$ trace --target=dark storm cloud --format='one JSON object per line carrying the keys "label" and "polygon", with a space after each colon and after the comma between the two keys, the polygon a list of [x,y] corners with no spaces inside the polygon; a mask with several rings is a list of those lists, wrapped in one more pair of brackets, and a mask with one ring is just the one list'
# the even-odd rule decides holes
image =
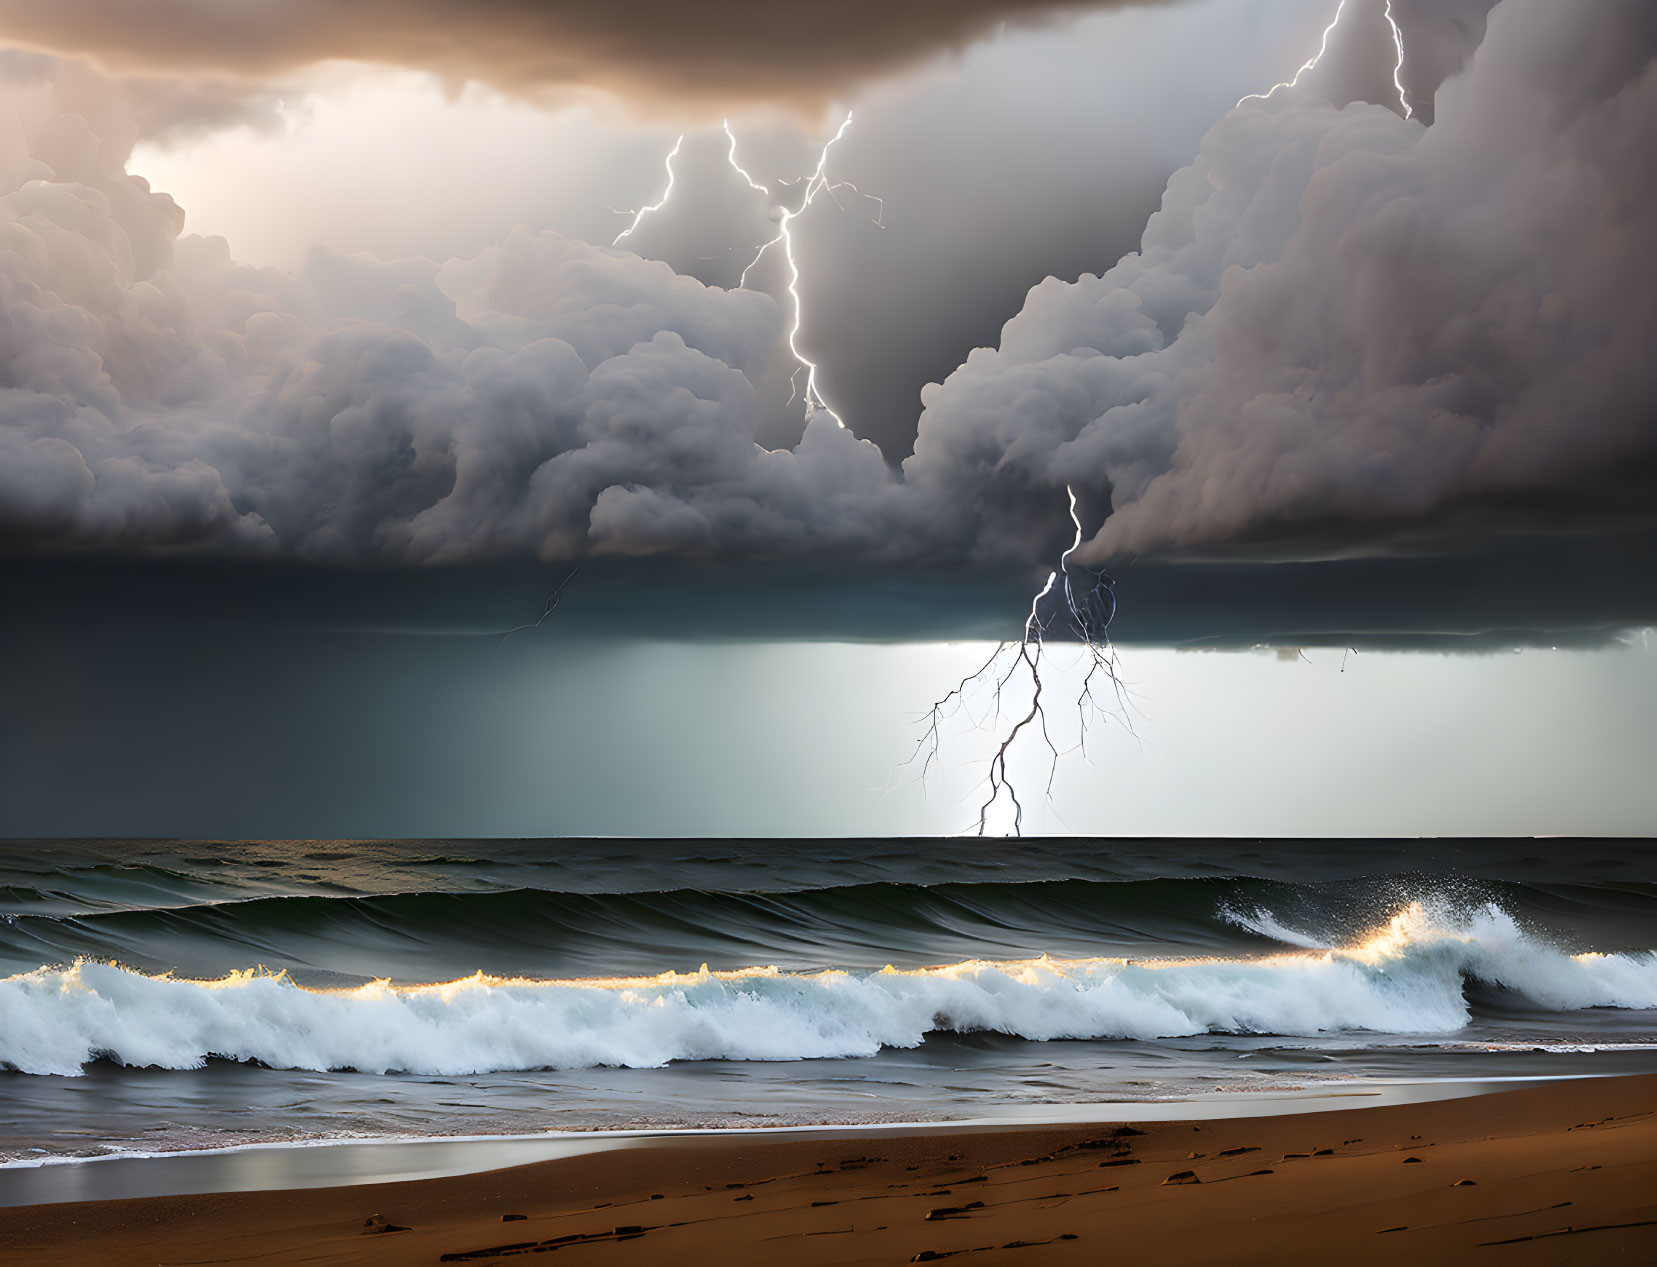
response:
{"label": "dark storm cloud", "polygon": [[[1639,0],[1593,0],[1564,9],[1540,0],[1503,0],[1467,73],[1443,86],[1431,130],[1371,106],[1337,110],[1290,92],[1242,107],[1214,125],[1193,165],[1174,176],[1140,250],[1102,277],[1038,285],[994,351],[980,351],[928,397],[916,453],[904,467],[909,487],[973,491],[956,505],[1017,506],[1044,484],[1056,498],[1066,481],[1109,496],[1112,513],[1078,557],[1099,561],[1209,544],[1301,535],[1305,558],[1366,534],[1381,551],[1399,526],[1482,503],[1538,507],[1537,528],[1611,497],[1649,519],[1657,440],[1649,403],[1657,396],[1657,364],[1646,352],[1657,333],[1657,252],[1648,228],[1657,200],[1657,170],[1647,161],[1657,125],[1657,10]],[[975,514],[974,532],[1004,535],[1006,516]]]}
{"label": "dark storm cloud", "polygon": [[1006,21],[1035,21],[1068,11],[1158,0],[943,0],[839,0],[835,4],[740,0],[695,4],[672,0],[558,0],[352,0],[258,0],[206,5],[186,0],[58,0],[0,0],[0,39],[65,56],[88,58],[116,72],[270,79],[313,63],[341,59],[415,68],[522,92],[595,87],[660,107],[696,102],[720,113],[734,102],[771,102],[818,108],[858,83],[944,49],[959,47]]}
{"label": "dark storm cloud", "polygon": [[753,387],[781,336],[781,311],[766,294],[714,289],[632,254],[521,230],[471,259],[438,264],[319,254],[302,277],[237,266],[220,239],[178,238],[183,215],[173,202],[123,171],[127,138],[111,144],[86,113],[59,113],[52,83],[12,85],[23,135],[0,158],[0,535],[12,548],[284,552],[327,562],[382,562],[618,552],[746,553],[866,552],[880,542],[869,509],[889,494],[893,480],[878,451],[822,417],[793,452],[755,447],[758,408]]}
{"label": "dark storm cloud", "polygon": [[[782,357],[783,309],[764,294],[712,288],[633,254],[523,231],[467,260],[394,262],[320,254],[301,277],[236,266],[223,242],[179,237],[182,212],[123,169],[132,127],[87,88],[69,111],[51,74],[7,86],[18,126],[0,139],[0,538],[11,551],[268,554],[352,567],[663,554],[721,561],[786,560],[864,569],[1007,568],[1021,580],[1066,537],[1064,486],[1077,487],[1090,536],[1080,558],[1123,564],[1123,602],[1166,613],[1160,636],[1187,639],[1553,631],[1649,618],[1649,592],[1627,568],[1652,520],[1657,272],[1650,235],[1657,11],[1639,0],[1502,0],[1466,73],[1441,87],[1432,129],[1370,104],[1337,109],[1308,88],[1242,106],[1210,129],[1193,164],[1173,176],[1139,250],[1102,276],[1039,284],[1000,337],[926,392],[915,451],[898,476],[878,449],[819,414],[793,449],[765,449],[765,411],[756,386]],[[1493,559],[1581,556],[1570,584],[1497,593],[1468,582]],[[1235,619],[1190,615],[1190,577],[1239,595]],[[1297,585],[1329,598],[1326,613],[1294,605]],[[1380,7],[1351,4],[1374,38]],[[1570,594],[1576,619],[1545,604]]]}
{"label": "dark storm cloud", "polygon": [[[704,563],[660,557],[586,560],[579,566],[507,564],[356,570],[269,560],[0,559],[0,608],[27,616],[7,623],[17,665],[37,662],[59,641],[81,639],[100,627],[113,642],[138,629],[233,645],[250,636],[279,642],[318,633],[476,639],[485,659],[501,633],[536,620],[550,592],[567,581],[557,613],[533,631],[514,635],[545,644],[638,641],[836,641],[882,643],[1011,639],[1019,636],[1036,577],[1026,568]],[[1117,644],[1231,648],[1262,645],[1445,649],[1491,652],[1529,646],[1605,644],[1628,627],[1657,625],[1657,530],[1607,528],[1589,533],[1469,540],[1429,555],[1302,561],[1253,558],[1142,562],[1117,574],[1119,613],[1111,631]]]}
{"label": "dark storm cloud", "polygon": [[83,113],[95,120],[107,145],[130,144],[138,138],[167,142],[218,129],[240,126],[267,128],[278,122],[281,91],[213,76],[123,77],[95,73],[90,66],[16,48],[0,48],[0,83],[15,86],[53,84],[62,110]]}

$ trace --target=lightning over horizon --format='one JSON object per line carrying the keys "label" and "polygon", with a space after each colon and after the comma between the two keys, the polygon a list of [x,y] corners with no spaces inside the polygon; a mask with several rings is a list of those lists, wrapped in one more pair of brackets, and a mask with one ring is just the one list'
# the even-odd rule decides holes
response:
{"label": "lightning over horizon", "polygon": [[[1008,729],[991,758],[985,784],[989,793],[979,807],[976,832],[985,835],[991,811],[1004,794],[1013,806],[1013,835],[1021,834],[1024,807],[1008,772],[1008,756],[1021,732],[1035,724],[1051,754],[1049,793],[1061,753],[1049,732],[1043,704],[1042,651],[1053,618],[1043,619],[1041,609],[1060,584],[1071,627],[1091,660],[1077,699],[1080,738],[1077,747],[1085,754],[1090,705],[1094,713],[1103,711],[1093,693],[1095,678],[1103,670],[1115,691],[1118,714],[1132,732],[1128,697],[1107,632],[1117,610],[1114,582],[1103,573],[1095,573],[1093,589],[1078,597],[1070,575],[1070,558],[1081,547],[1085,533],[1079,516],[1074,488],[1067,483],[1068,513],[1075,531],[1071,542],[1032,599],[1020,640],[1001,642],[983,665],[932,706],[927,725],[909,761],[926,752],[920,776],[923,782],[937,752],[945,709],[964,704],[967,689],[987,676],[994,680],[993,694],[998,718],[1003,690],[1022,668],[1028,675],[1031,696],[1028,710]],[[1237,107],[1297,86],[1323,59],[1347,9],[1348,0],[1339,0],[1334,16],[1323,31],[1318,51],[1299,67],[1292,78],[1239,100]],[[1403,37],[1393,11],[1392,0],[1385,0],[1382,12],[1397,52],[1391,78],[1405,120],[1415,116],[1403,83],[1405,51]],[[1013,653],[1004,670],[1001,663],[1009,649]]]}
{"label": "lightning over horizon", "polygon": [[[1080,751],[1085,759],[1087,728],[1092,716],[1107,712],[1093,692],[1095,680],[1103,671],[1116,696],[1116,714],[1133,734],[1128,693],[1108,631],[1116,611],[1114,581],[1102,572],[1095,572],[1093,588],[1078,598],[1070,576],[1070,560],[1085,538],[1073,486],[1066,484],[1067,511],[1074,530],[1072,539],[1032,600],[1021,638],[999,642],[986,661],[931,706],[923,732],[905,765],[924,755],[919,779],[923,782],[938,756],[944,718],[965,707],[969,687],[989,677],[993,682],[994,716],[999,718],[1003,693],[1021,669],[1029,676],[1030,706],[1008,730],[992,754],[983,784],[988,792],[978,808],[975,835],[987,835],[991,813],[1005,794],[1013,810],[1012,835],[1022,835],[1024,808],[1008,767],[1008,759],[1021,733],[1033,725],[1039,730],[1051,756],[1046,789],[1050,795],[1060,759],[1069,751]],[[1042,618],[1041,606],[1061,585],[1071,629],[1082,646],[1087,669],[1077,695],[1078,741],[1074,748],[1060,751],[1049,729],[1045,710],[1042,662],[1046,635],[1057,615]]]}
{"label": "lightning over horizon", "polygon": [[[1072,538],[1032,597],[1020,635],[999,644],[986,662],[933,706],[930,720],[911,760],[924,753],[922,780],[937,751],[943,710],[963,707],[970,687],[988,678],[998,719],[1004,691],[1027,676],[1028,704],[998,739],[985,780],[986,795],[978,808],[976,831],[986,835],[997,807],[1010,802],[1013,834],[1021,833],[1025,808],[1008,763],[1022,733],[1038,728],[1051,756],[1048,791],[1062,753],[1048,725],[1045,643],[1060,618],[1083,649],[1086,671],[1076,700],[1081,736],[1075,747],[1086,755],[1087,728],[1097,712],[1116,712],[1132,732],[1130,705],[1108,632],[1118,608],[1114,582],[1102,572],[1092,573],[1091,583],[1073,577],[1073,559],[1086,537],[1075,488],[1065,485]],[[812,170],[797,179],[761,180],[742,163],[741,141],[728,118],[722,120],[724,162],[748,190],[765,196],[776,231],[758,245],[737,279],[737,288],[751,288],[757,271],[774,252],[780,253],[786,344],[794,363],[789,401],[802,400],[808,420],[821,410],[844,430],[848,423],[824,398],[820,366],[802,344],[808,272],[799,259],[794,223],[825,193],[844,211],[839,191],[849,190],[876,203],[875,223],[884,228],[884,201],[830,175],[831,160],[854,122],[850,109],[818,150]],[[1398,109],[1407,120],[1415,117],[1404,82],[1405,43],[1392,0],[1339,0],[1314,52],[1288,79],[1237,101],[1238,108],[1297,87],[1328,57],[1344,22],[1355,21],[1348,9],[1360,7],[1364,20],[1383,19],[1394,49],[1390,78]],[[668,180],[659,200],[637,211],[613,244],[623,245],[646,217],[670,208],[677,190],[676,165],[686,138],[681,134],[664,162]],[[1115,707],[1093,695],[1101,671],[1115,690]]]}

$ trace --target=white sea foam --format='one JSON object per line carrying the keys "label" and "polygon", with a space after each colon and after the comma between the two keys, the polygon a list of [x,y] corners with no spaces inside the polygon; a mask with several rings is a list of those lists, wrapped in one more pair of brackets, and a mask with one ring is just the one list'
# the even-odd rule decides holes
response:
{"label": "white sea foam", "polygon": [[284,977],[245,972],[212,982],[149,976],[113,965],[86,961],[0,979],[0,1062],[27,1073],[74,1074],[100,1056],[133,1066],[192,1068],[212,1055],[288,1068],[455,1075],[528,1068],[655,1067],[680,1059],[783,1060],[871,1055],[883,1047],[915,1047],[932,1031],[994,1031],[1034,1040],[1165,1037],[1222,1031],[1305,1035],[1341,1030],[1405,1033],[1450,1033],[1468,1022],[1465,982],[1473,978],[1510,990],[1530,1006],[1557,1011],[1592,1007],[1657,1008],[1657,954],[1570,955],[1527,937],[1510,916],[1493,906],[1456,916],[1413,902],[1369,938],[1348,947],[1249,959],[969,962],[918,971],[783,973],[771,968],[581,981],[502,979],[479,975],[441,984],[322,990],[298,987]]}

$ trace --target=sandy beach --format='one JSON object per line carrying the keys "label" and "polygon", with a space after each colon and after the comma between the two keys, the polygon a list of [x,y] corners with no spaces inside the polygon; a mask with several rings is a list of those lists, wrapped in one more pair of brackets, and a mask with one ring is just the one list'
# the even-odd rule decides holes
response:
{"label": "sandy beach", "polygon": [[1258,1118],[1120,1125],[955,1129],[803,1140],[782,1135],[696,1137],[453,1178],[339,1188],[71,1203],[0,1210],[0,1262],[135,1264],[261,1263],[366,1264],[481,1262],[557,1251],[588,1262],[709,1264],[962,1262],[1095,1263],[1108,1253],[1183,1263],[1330,1261],[1562,1263],[1657,1261],[1657,1076],[1557,1082],[1463,1099]]}

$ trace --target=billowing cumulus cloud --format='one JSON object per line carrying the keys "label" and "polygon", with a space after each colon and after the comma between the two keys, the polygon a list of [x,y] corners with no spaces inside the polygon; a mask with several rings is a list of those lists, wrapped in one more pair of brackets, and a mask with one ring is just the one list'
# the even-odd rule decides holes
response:
{"label": "billowing cumulus cloud", "polygon": [[[908,480],[917,488],[982,490],[970,503],[1071,483],[1110,499],[1111,514],[1081,557],[1099,561],[1153,551],[1303,534],[1311,551],[1457,512],[1526,515],[1616,504],[1648,517],[1657,451],[1657,365],[1647,352],[1657,331],[1657,251],[1648,229],[1657,201],[1657,172],[1646,159],[1657,139],[1657,11],[1638,0],[1589,0],[1566,8],[1538,0],[1503,0],[1467,73],[1442,87],[1431,129],[1370,105],[1337,109],[1295,93],[1245,105],[1212,128],[1194,164],[1174,176],[1140,250],[1100,277],[1038,285],[994,352],[981,350],[929,398]],[[1005,530],[980,516],[980,534]]]}
{"label": "billowing cumulus cloud", "polygon": [[835,4],[739,0],[702,4],[649,0],[620,5],[604,0],[471,0],[463,5],[443,0],[256,0],[204,5],[190,0],[128,0],[116,6],[100,0],[0,0],[0,40],[66,56],[90,59],[115,73],[179,75],[259,83],[325,60],[350,60],[430,70],[454,82],[472,80],[527,93],[594,88],[661,109],[700,108],[717,114],[740,102],[819,108],[862,81],[981,36],[1003,21],[1040,20],[1074,9],[1157,3],[1149,0],[944,0],[840,0]]}
{"label": "billowing cumulus cloud", "polygon": [[752,384],[780,342],[781,312],[766,294],[711,288],[630,253],[521,230],[474,258],[439,263],[319,254],[301,277],[236,265],[221,239],[178,238],[183,216],[174,202],[123,171],[125,154],[79,115],[59,113],[49,78],[13,91],[13,130],[0,177],[0,533],[23,547],[282,552],[333,562],[457,560],[506,554],[569,557],[590,551],[784,553],[869,547],[876,539],[866,515],[844,513],[847,501],[866,511],[893,483],[879,452],[822,417],[794,452],[771,452],[754,443],[760,413]]}

